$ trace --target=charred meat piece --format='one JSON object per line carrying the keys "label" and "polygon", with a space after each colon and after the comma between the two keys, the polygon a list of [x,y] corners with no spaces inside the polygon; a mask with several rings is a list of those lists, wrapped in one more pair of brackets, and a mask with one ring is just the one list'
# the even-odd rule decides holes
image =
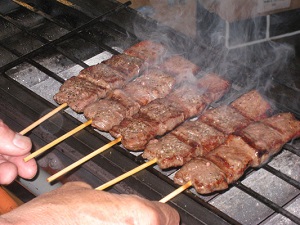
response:
{"label": "charred meat piece", "polygon": [[109,95],[106,99],[102,99],[90,105],[85,108],[84,113],[85,117],[92,120],[92,126],[102,131],[108,131],[114,126],[119,124],[125,117],[130,117],[139,111],[140,105],[124,92],[120,89],[114,89]]}
{"label": "charred meat piece", "polygon": [[126,148],[130,150],[137,151],[142,150],[147,143],[156,136],[158,125],[156,122],[147,118],[142,117],[139,115],[140,116],[135,116],[132,118],[125,118],[118,126],[114,126],[110,131],[110,133],[113,137],[117,137],[121,136],[122,138],[122,143]]}
{"label": "charred meat piece", "polygon": [[203,156],[220,145],[226,141],[227,135],[208,125],[202,122],[199,119],[195,121],[186,121],[171,132],[174,135],[183,142],[197,149],[197,152],[199,152],[199,155]]}
{"label": "charred meat piece", "polygon": [[147,105],[143,107],[141,107],[139,114],[142,114],[142,117],[147,117],[154,121],[158,123],[158,128],[156,136],[157,135],[162,135],[168,131],[172,130],[176,126],[184,121],[184,114],[180,107],[178,105],[171,101],[170,102],[168,98],[164,98],[160,99],[157,99],[153,101]]}
{"label": "charred meat piece", "polygon": [[229,82],[218,75],[213,73],[209,73],[200,78],[197,83],[198,88],[200,88],[208,99],[210,100],[210,103],[218,100],[229,90],[230,86],[231,86]]}
{"label": "charred meat piece", "polygon": [[203,111],[207,105],[209,101],[203,94],[202,90],[198,89],[195,85],[189,84],[183,84],[175,90],[168,95],[167,98],[170,101],[176,102],[181,109],[184,113],[184,118],[187,119],[191,117],[195,116]]}
{"label": "charred meat piece", "polygon": [[148,65],[152,65],[157,63],[161,61],[167,51],[166,47],[159,43],[148,40],[144,40],[130,47],[123,52],[124,54],[136,57],[141,59],[147,63]]}
{"label": "charred meat piece", "polygon": [[89,119],[92,119],[92,126],[97,128],[98,129],[103,131],[107,131],[111,129],[113,124],[115,123],[119,123],[124,119],[126,110],[127,109],[118,102],[112,100],[106,99],[102,99],[104,100],[98,101],[90,105],[85,108],[84,113],[85,117]]}
{"label": "charred meat piece", "polygon": [[201,115],[200,119],[205,123],[211,126],[212,126],[222,132],[227,133],[225,134],[230,134],[239,129],[241,129],[245,127],[252,122],[251,121],[251,120],[245,117],[232,107],[228,106],[224,105],[226,106],[222,106],[212,109],[208,110]]}
{"label": "charred meat piece", "polygon": [[155,139],[150,141],[147,145],[143,153],[143,157],[148,159],[157,158],[159,167],[163,169],[180,166],[184,165],[187,162],[196,157],[205,155],[209,152],[226,141],[226,135],[215,129],[198,120],[196,121],[187,121],[178,127],[168,134],[159,139]]}
{"label": "charred meat piece", "polygon": [[195,75],[200,71],[200,67],[199,67],[190,61],[178,55],[174,56],[172,56],[167,59],[162,63],[159,66],[160,69],[166,72],[174,75],[178,81],[179,82],[191,82],[195,81]]}
{"label": "charred meat piece", "polygon": [[118,102],[120,104],[125,107],[125,109],[124,113],[125,117],[130,117],[138,112],[140,108],[140,105],[128,94],[121,89],[115,89],[109,94],[108,99]]}
{"label": "charred meat piece", "polygon": [[181,141],[175,136],[171,133],[166,135],[161,139],[154,139],[149,142],[144,152],[143,153],[143,157],[149,159],[157,158],[157,163],[161,169],[163,169],[180,166],[184,165],[187,162],[199,155],[197,148],[192,147]]}
{"label": "charred meat piece", "polygon": [[[253,161],[252,157],[254,152],[252,150],[250,146],[246,146],[246,144],[238,137],[230,136],[226,142],[226,143],[220,146],[204,157],[209,160],[219,167],[225,174],[228,184],[229,184],[239,179],[244,173],[246,169],[250,167]],[[250,149],[251,151],[246,151]]]}
{"label": "charred meat piece", "polygon": [[237,110],[243,115],[248,118],[252,120],[257,121],[267,117],[270,113],[272,109],[270,104],[263,98],[257,90],[253,90],[243,95],[230,104],[232,105],[231,106]]}
{"label": "charred meat piece", "polygon": [[199,157],[194,159],[187,163],[175,174],[174,181],[176,184],[183,185],[188,182],[191,181],[194,187],[198,193],[202,194],[206,194],[211,193],[215,191],[223,190],[228,188],[228,185],[225,174],[220,168],[210,161],[204,158]]}
{"label": "charred meat piece", "polygon": [[96,101],[100,98],[101,98],[105,97],[107,93],[107,89],[104,89],[97,86],[91,83],[85,79],[77,77],[71,77],[70,79],[66,80],[62,86],[61,86],[59,91],[58,93],[54,95],[54,99],[58,104],[67,103],[70,108],[79,113],[83,112],[84,108],[88,105]]}
{"label": "charred meat piece", "polygon": [[85,79],[92,83],[105,89],[111,90],[117,88],[122,87],[125,83],[125,75],[121,73],[102,63],[100,63],[82,70],[79,74],[78,77],[84,78]]}
{"label": "charred meat piece", "polygon": [[126,75],[126,79],[129,79],[138,76],[139,73],[145,69],[145,65],[144,61],[139,58],[131,56],[124,54],[117,54],[119,55],[114,55],[110,58],[102,62],[104,64]]}
{"label": "charred meat piece", "polygon": [[281,133],[269,126],[261,122],[254,122],[249,125],[245,128],[236,133],[243,138],[246,142],[254,148],[260,151],[260,155],[267,153],[271,154],[272,155],[279,151],[283,145],[284,141]]}
{"label": "charred meat piece", "polygon": [[129,84],[125,86],[123,90],[142,106],[147,104],[155,99],[164,97],[168,94],[169,94],[172,89],[175,85],[175,78],[172,76],[161,71],[157,70],[149,70]]}
{"label": "charred meat piece", "polygon": [[261,122],[272,127],[280,132],[285,143],[291,140],[300,136],[300,121],[296,119],[294,115],[291,113],[280,113],[276,115],[269,118],[263,119]]}

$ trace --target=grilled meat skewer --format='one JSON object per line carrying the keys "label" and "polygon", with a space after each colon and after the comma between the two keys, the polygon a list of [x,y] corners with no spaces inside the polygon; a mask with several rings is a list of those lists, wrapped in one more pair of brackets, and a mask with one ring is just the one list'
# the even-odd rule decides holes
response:
{"label": "grilled meat skewer", "polygon": [[[164,169],[172,167],[176,167],[184,165],[185,163],[198,156],[204,156],[227,140],[228,135],[250,124],[253,120],[245,117],[237,110],[231,106],[237,102],[242,103],[247,102],[249,98],[256,98],[262,106],[260,111],[256,111],[257,114],[252,114],[255,118],[264,117],[270,109],[269,103],[264,99],[260,95],[255,89],[238,98],[228,106],[226,105],[205,111],[196,121],[187,121],[166,135],[158,139],[151,140],[147,145],[143,153],[143,157],[149,160],[157,157],[157,162],[160,168]],[[251,110],[251,108],[249,107],[243,110]],[[251,103],[247,105],[251,106]]]}
{"label": "grilled meat skewer", "polygon": [[[85,107],[99,99],[106,97],[107,93],[112,90],[123,86],[150,66],[153,66],[162,58],[166,51],[166,49],[163,45],[149,41],[143,41],[125,50],[128,52],[133,54],[121,54],[115,55],[108,59],[96,65],[87,68],[80,71],[79,75],[70,78],[61,86],[59,92],[54,96],[54,100],[59,104],[66,103],[75,111],[79,113],[83,112]],[[144,53],[148,52],[152,57],[149,62],[145,62],[145,59],[138,57],[138,49]]]}
{"label": "grilled meat skewer", "polygon": [[205,194],[210,193],[228,188],[228,185],[240,178],[249,167],[257,167],[267,162],[274,154],[278,153],[284,144],[292,139],[300,137],[300,121],[295,118],[291,113],[281,113],[251,124],[238,132],[236,135],[230,135],[226,142],[214,150],[204,157],[198,157],[185,164],[175,175],[174,180],[175,183],[182,185],[189,181],[191,181],[197,192],[201,194]]}
{"label": "grilled meat skewer", "polygon": [[126,149],[137,151],[138,150],[144,149],[147,143],[158,135],[162,135],[171,130],[188,118],[195,116],[201,112],[212,102],[220,98],[229,88],[229,82],[214,74],[207,74],[192,84],[185,84],[173,91],[163,99],[153,101],[146,106],[141,108],[139,113],[132,118],[124,119],[118,126],[114,126],[110,131],[110,134],[115,137],[122,136],[122,143]]}

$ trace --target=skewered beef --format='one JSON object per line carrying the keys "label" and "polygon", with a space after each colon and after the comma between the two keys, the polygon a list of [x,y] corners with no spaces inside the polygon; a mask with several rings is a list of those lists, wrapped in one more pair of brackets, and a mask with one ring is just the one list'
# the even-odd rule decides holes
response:
{"label": "skewered beef", "polygon": [[[146,64],[144,60],[139,57],[135,57],[134,55],[126,54],[118,54],[98,64],[82,70],[79,74],[77,78],[72,77],[62,85],[58,93],[54,96],[54,100],[59,104],[66,103],[75,111],[80,113],[88,105],[94,102],[98,99],[106,97],[106,94],[113,89],[122,87],[146,68]],[[141,47],[132,47],[136,50],[141,49],[142,54],[147,54],[147,50],[151,57],[151,62],[158,61],[163,55],[166,49],[161,44],[157,44],[150,41],[143,41],[142,43],[135,45]],[[154,53],[152,52],[156,49],[162,49]],[[147,67],[155,65],[147,63]]]}
{"label": "skewered beef", "polygon": [[294,138],[300,136],[300,131],[299,129],[300,125],[300,121],[296,120],[293,114],[291,113],[280,113],[270,118],[263,119],[261,122],[277,130],[281,133],[282,137],[285,142]]}
{"label": "skewered beef", "polygon": [[107,92],[106,90],[91,83],[85,79],[78,77],[71,77],[70,79],[66,80],[64,84],[60,87],[60,91],[56,94],[54,95],[54,99],[58,104],[67,103],[74,111],[79,112],[79,113],[83,111],[86,106],[96,101],[97,99],[105,97],[105,96]]}
{"label": "skewered beef", "polygon": [[123,53],[127,55],[136,57],[142,59],[146,64],[151,65],[161,62],[167,51],[167,49],[162,44],[155,42],[153,42],[148,40],[144,40],[132,46],[125,50],[124,51]]}
{"label": "skewered beef", "polygon": [[[172,103],[172,107],[166,107],[160,106],[164,108],[162,113],[158,110],[151,110],[151,119],[154,123],[149,123],[147,129],[148,133],[144,135],[150,139],[147,142],[144,138],[142,141],[134,137],[136,130],[136,124],[140,123],[139,121],[146,117],[149,121],[150,117],[149,116],[145,116],[151,108],[152,104],[156,104],[156,102],[152,102],[144,108],[133,118],[122,123],[118,126],[114,126],[110,131],[111,135],[115,137],[122,136],[122,143],[127,149],[134,150],[140,150],[145,148],[145,144],[157,135],[161,135],[170,130],[181,123],[186,119],[190,117],[195,116],[201,112],[206,107],[210,100],[206,97],[208,92],[210,92],[210,87],[205,87],[205,95],[202,89],[196,88],[195,83],[193,84],[186,84],[180,87],[176,90],[168,95],[165,99],[165,104],[168,105]],[[220,89],[213,88],[212,92],[223,93],[227,91],[228,85],[217,85]],[[183,112],[184,116],[181,121],[179,119],[175,124],[173,121],[176,116],[178,120],[178,112]],[[202,79],[208,80],[210,76],[210,73],[203,78],[200,78],[198,84],[200,84]],[[215,79],[215,75],[210,78],[212,81]],[[153,124],[158,124],[157,127],[153,127]],[[177,113],[172,109],[177,108]],[[224,80],[222,84],[226,83],[228,82]],[[137,122],[133,121],[138,118]],[[164,130],[160,129],[162,128],[167,128]],[[221,80],[218,76],[218,81]],[[172,124],[167,122],[172,121]],[[169,118],[165,117],[169,115]],[[150,125],[152,127],[150,130]],[[226,87],[226,90],[223,88]],[[168,126],[164,125],[168,124]]]}
{"label": "skewered beef", "polygon": [[257,121],[267,117],[271,112],[272,108],[269,102],[265,100],[263,96],[256,90],[253,90],[245,94],[237,100],[232,103],[231,106],[236,109],[243,115],[248,118],[252,120]]}
{"label": "skewered beef", "polygon": [[127,77],[123,74],[102,63],[101,63],[94,65],[80,71],[78,77],[85,79],[90,82],[105,89],[111,90],[112,89],[123,86],[126,78]]}
{"label": "skewered beef", "polygon": [[237,130],[242,128],[248,125],[251,121],[247,118],[240,114],[238,111],[231,107],[224,105],[226,106],[222,106],[212,109],[208,110],[200,117],[201,121],[202,121],[211,126],[212,126],[222,132],[228,134],[230,134]]}
{"label": "skewered beef", "polygon": [[[237,133],[242,136],[230,135],[226,142],[208,154],[205,158],[199,157],[192,160],[184,165],[175,175],[174,182],[182,185],[191,180],[198,193],[205,194],[213,192],[217,190],[222,190],[228,188],[224,184],[221,178],[225,175],[227,184],[234,182],[242,176],[247,168],[251,166],[256,167],[261,165],[267,161],[272,155],[277,153],[286,142],[293,138],[298,138],[300,135],[300,121],[296,120],[290,113],[281,113],[260,121],[252,123]],[[283,136],[275,130],[283,131],[289,129],[286,127],[291,127],[288,136]],[[270,124],[275,128],[269,127],[266,123]],[[208,174],[212,174],[210,178],[207,178]],[[215,167],[220,168],[217,171]],[[212,178],[216,178],[215,182]]]}
{"label": "skewered beef", "polygon": [[150,140],[145,149],[142,156],[150,160],[157,157],[157,163],[162,170],[167,168],[181,166],[192,159],[198,156],[204,155],[211,150],[215,148],[221,144],[225,141],[227,136],[221,132],[208,125],[198,120],[194,121],[186,121],[171,132],[160,139],[156,139]]}
{"label": "skewered beef", "polygon": [[209,160],[202,158],[195,158],[186,164],[175,174],[174,181],[176,184],[183,185],[188,182],[191,181],[193,185],[197,192],[203,194],[207,194],[216,191],[223,190],[228,188],[228,184],[226,180],[226,176],[224,172],[217,166]]}
{"label": "skewered beef", "polygon": [[236,133],[240,136],[251,146],[252,146],[259,151],[258,155],[270,154],[271,155],[278,151],[283,145],[285,143],[283,140],[281,133],[269,126],[264,124],[261,122],[254,122],[256,123],[251,123],[250,125],[238,132]]}
{"label": "skewered beef", "polygon": [[139,73],[145,69],[145,65],[144,61],[139,58],[122,54],[117,54],[119,55],[114,55],[110,58],[102,62],[104,64],[116,70],[121,72],[126,75],[127,79],[130,78],[136,77]]}
{"label": "skewered beef", "polygon": [[[101,99],[90,105],[85,108],[84,113],[85,117],[92,120],[92,125],[98,129],[104,131],[109,131],[114,125],[118,125],[124,118],[129,117],[137,113],[140,108],[140,106],[145,105],[157,98],[161,98],[167,95],[172,89],[175,85],[175,81],[174,77],[163,72],[156,70],[149,70],[139,77],[127,85],[122,89],[118,89],[113,91],[107,99]],[[118,110],[116,113],[112,112],[108,107],[110,105]]]}
{"label": "skewered beef", "polygon": [[172,89],[175,85],[175,79],[173,76],[161,71],[154,69],[148,71],[144,73],[144,75],[137,78],[132,82],[124,87],[123,90],[125,92],[129,95],[138,103],[143,106],[143,105],[147,105],[147,104],[155,99],[164,97],[168,94],[169,94]]}
{"label": "skewered beef", "polygon": [[200,71],[200,67],[196,65],[190,61],[181,56],[177,55],[176,55],[167,59],[159,65],[159,69],[160,69],[166,72],[175,75],[178,80],[178,82],[183,82],[181,81],[187,82],[191,82],[195,80],[195,79],[194,75],[198,73]]}
{"label": "skewered beef", "polygon": [[147,117],[152,120],[157,122],[158,124],[158,128],[156,132],[156,135],[161,135],[174,128],[177,124],[181,123],[184,119],[184,113],[181,108],[175,102],[171,101],[167,98],[163,98],[161,99],[157,99],[152,102],[149,104],[141,108],[139,114],[142,117]]}
{"label": "skewered beef", "polygon": [[[229,106],[219,106],[219,107],[205,111],[196,121],[188,121],[179,126],[170,133],[179,139],[175,142],[179,144],[173,145],[168,142],[169,137],[165,136],[158,139],[151,140],[144,150],[143,157],[149,159],[157,158],[157,162],[160,168],[164,169],[176,166],[181,166],[192,158],[199,156],[205,156],[212,150],[224,143],[228,135],[250,124],[252,121],[243,116],[235,109]],[[193,148],[187,148],[184,152],[182,149],[178,142],[180,141],[191,146]],[[169,150],[168,145],[172,145],[173,149]],[[242,96],[234,101],[240,101],[240,98],[245,98]],[[191,154],[187,152],[191,150]],[[176,160],[180,157],[180,161]],[[183,164],[179,164],[179,162],[183,162]],[[245,94],[247,97],[248,93]]]}
{"label": "skewered beef", "polygon": [[197,83],[197,87],[204,91],[204,95],[210,99],[212,103],[213,102],[219,100],[229,89],[231,85],[229,81],[226,80],[218,75],[214,73],[210,73],[205,75],[200,79],[199,79]]}

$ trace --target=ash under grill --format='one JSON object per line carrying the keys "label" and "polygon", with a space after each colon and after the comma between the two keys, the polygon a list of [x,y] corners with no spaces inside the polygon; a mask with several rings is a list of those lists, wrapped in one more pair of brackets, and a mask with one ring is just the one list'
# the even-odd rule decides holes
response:
{"label": "ash under grill", "polygon": [[[169,28],[160,25],[155,21],[140,14],[124,5],[111,1],[88,1],[84,6],[75,0],[71,7],[50,0],[46,8],[38,1],[25,1],[35,8],[35,13],[22,5],[10,3],[0,10],[1,16],[0,49],[1,53],[0,66],[0,98],[1,118],[16,130],[21,130],[58,105],[53,100],[53,96],[65,80],[78,73],[82,69],[100,62],[120,52],[143,38],[157,38],[164,35],[162,42],[176,53],[182,54],[206,70],[220,72],[226,68],[226,73],[233,84],[231,91],[217,104],[227,104],[244,92],[254,87],[265,88],[265,94],[279,110],[293,111],[299,120],[300,115],[298,83],[292,79],[284,80],[281,75],[286,71],[279,71],[271,76],[272,82],[255,75],[255,71],[233,57],[225,57],[216,51]],[[258,169],[251,169],[237,182],[232,185],[229,190],[208,195],[200,195],[192,188],[168,202],[180,212],[183,224],[300,224],[300,152],[300,139],[287,143],[283,150],[267,164]],[[131,153],[119,146],[99,155],[66,176],[62,181],[71,180],[83,180],[96,187],[144,162],[139,153]],[[40,166],[51,172],[61,169],[107,143],[112,137],[106,133],[96,131],[89,127],[58,145],[38,159]],[[177,187],[172,180],[176,169],[161,171],[156,165],[121,182],[108,190],[112,192],[137,194],[152,200],[158,200],[171,192]],[[87,120],[82,116],[67,108],[64,112],[59,113],[33,130],[29,135],[32,139],[36,150]],[[291,77],[298,73],[297,64],[293,61],[291,72]],[[158,29],[161,35],[155,34]],[[204,56],[203,52],[211,52]],[[216,65],[213,69],[210,65]]]}

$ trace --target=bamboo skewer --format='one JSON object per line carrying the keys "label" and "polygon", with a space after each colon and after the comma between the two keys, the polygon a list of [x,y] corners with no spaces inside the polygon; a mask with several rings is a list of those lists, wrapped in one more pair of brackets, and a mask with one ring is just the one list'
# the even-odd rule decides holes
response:
{"label": "bamboo skewer", "polygon": [[89,120],[72,130],[60,137],[48,144],[24,158],[25,163],[26,162],[42,153],[46,151],[55,145],[66,139],[72,135],[83,129],[92,123],[92,120]]}
{"label": "bamboo skewer", "polygon": [[112,141],[98,149],[86,156],[72,164],[60,171],[53,175],[48,178],[47,179],[48,182],[51,182],[64,174],[70,171],[76,167],[84,163],[92,158],[97,155],[103,152],[121,141],[121,137],[118,138]]}
{"label": "bamboo skewer", "polygon": [[192,182],[190,181],[188,182],[177,189],[166,196],[159,201],[159,202],[164,203],[165,203],[179,194],[191,186],[192,186]]}
{"label": "bamboo skewer", "polygon": [[20,132],[18,132],[22,135],[26,134],[28,132],[46,120],[64,108],[67,107],[67,103],[63,103],[63,104],[59,106],[39,119],[35,122],[33,123],[29,126]]}
{"label": "bamboo skewer", "polygon": [[155,158],[133,169],[110,181],[96,188],[96,190],[103,190],[113,185],[130,176],[131,176],[136,173],[157,162],[157,158]]}

